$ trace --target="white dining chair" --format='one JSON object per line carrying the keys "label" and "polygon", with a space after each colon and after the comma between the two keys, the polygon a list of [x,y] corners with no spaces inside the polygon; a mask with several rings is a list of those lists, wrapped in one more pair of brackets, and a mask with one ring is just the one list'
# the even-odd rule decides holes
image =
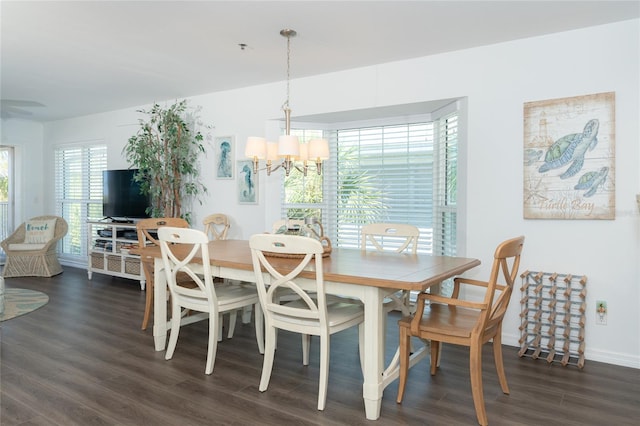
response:
{"label": "white dining chair", "polygon": [[[257,234],[250,237],[250,247],[260,300],[265,317],[265,352],[259,390],[263,392],[268,388],[273,366],[277,333],[280,329],[303,334],[303,364],[308,366],[310,335],[320,336],[320,370],[318,400],[318,410],[323,410],[326,404],[330,351],[330,335],[357,325],[359,326],[359,350],[362,367],[363,351],[363,331],[364,311],[362,303],[352,303],[346,299],[327,299],[324,286],[323,267],[323,245],[317,240],[306,237],[276,234]],[[268,256],[273,253],[293,259],[290,272],[280,272],[271,262],[277,258]],[[315,269],[315,279],[308,281],[305,288],[299,275],[311,264]],[[282,301],[277,295],[282,288],[296,293],[299,299],[291,301]],[[268,276],[267,282],[264,273]]]}
{"label": "white dining chair", "polygon": [[[200,254],[203,260],[209,259],[208,238],[204,232],[194,229],[170,227],[158,228],[158,239],[160,244],[165,275],[171,295],[171,328],[169,341],[165,357],[168,360],[172,358],[176,347],[181,324],[181,310],[184,308],[199,312],[208,313],[209,327],[208,348],[205,375],[213,372],[217,348],[220,314],[240,309],[246,306],[255,306],[255,323],[256,337],[260,353],[264,353],[263,319],[258,294],[255,287],[227,285],[214,287],[210,262],[203,261],[196,270],[191,263],[196,255]],[[180,273],[186,274],[197,284],[197,288],[187,288],[179,285],[175,277]]]}
{"label": "white dining chair", "polygon": [[[397,253],[405,253],[416,254],[417,250],[418,240],[420,232],[418,228],[412,225],[395,223],[373,223],[362,226],[361,235],[361,250],[366,251],[369,247],[373,247],[377,251],[391,251]],[[405,317],[411,314],[410,299],[410,291],[402,291],[389,295],[385,300],[385,308],[388,312],[395,309],[400,310]]]}
{"label": "white dining chair", "polygon": [[[375,251],[389,251],[397,253],[402,253],[417,254],[417,250],[418,240],[420,232],[418,228],[412,225],[396,223],[371,223],[363,226],[361,232],[361,250],[365,251],[372,247]],[[385,297],[383,307],[387,314],[393,310],[397,310],[401,312],[403,317],[411,316],[412,311],[410,299],[410,291],[398,291]],[[400,353],[397,349],[389,366],[395,366],[399,360]]]}
{"label": "white dining chair", "polygon": [[[304,219],[291,219],[280,219],[273,222],[272,227],[272,234],[286,234],[288,230],[300,230],[305,224]],[[290,301],[295,300],[299,297],[293,292],[289,291],[285,288],[281,288],[278,293],[278,297],[283,301]]]}

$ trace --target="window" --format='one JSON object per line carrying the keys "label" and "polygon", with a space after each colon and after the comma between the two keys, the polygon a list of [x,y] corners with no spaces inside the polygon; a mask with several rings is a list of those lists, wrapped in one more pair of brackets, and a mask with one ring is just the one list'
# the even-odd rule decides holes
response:
{"label": "window", "polygon": [[[365,224],[375,222],[410,223],[420,228],[418,252],[425,253],[456,255],[456,221],[458,125],[457,111],[441,118],[416,120],[410,122],[341,126],[324,132],[324,137],[329,139],[332,158],[325,163],[323,176],[317,177],[312,166],[307,177],[294,171],[285,179],[282,217],[299,218],[313,215],[321,218],[325,232],[336,247],[358,248],[360,244],[360,229]],[[298,136],[319,132],[296,130]],[[321,193],[318,185],[322,185]]]}
{"label": "window", "polygon": [[[14,181],[14,173],[13,169],[14,151],[12,147],[4,146],[0,146],[0,240],[3,240],[12,234],[14,227]],[[6,255],[0,247],[0,258],[4,259]]]}
{"label": "window", "polygon": [[[284,177],[283,192],[282,196],[283,200],[282,206],[286,206],[283,213],[283,217],[296,218],[315,217],[322,221],[322,212],[324,201],[323,175],[318,175],[315,166],[312,165],[308,168],[306,176],[298,171],[292,170],[289,176]],[[292,129],[291,134],[297,136],[301,142],[306,143],[313,139],[323,138],[323,130],[318,130]],[[297,167],[303,167],[299,163]]]}
{"label": "window", "polygon": [[86,220],[97,220],[102,218],[102,171],[106,170],[107,160],[107,152],[106,145],[75,145],[56,148],[55,153],[55,199],[57,214],[65,218],[69,226],[69,230],[66,236],[62,239],[60,252],[61,256],[79,261],[84,260],[87,252]]}

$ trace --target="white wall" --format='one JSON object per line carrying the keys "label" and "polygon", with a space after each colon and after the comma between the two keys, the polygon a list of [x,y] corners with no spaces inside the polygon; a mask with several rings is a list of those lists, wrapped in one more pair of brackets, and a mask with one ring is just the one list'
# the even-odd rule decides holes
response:
{"label": "white wall", "polygon": [[[467,214],[464,224],[467,228],[466,255],[480,258],[484,264],[473,274],[486,277],[495,246],[503,239],[520,234],[527,235],[522,269],[588,275],[588,303],[586,333],[586,355],[588,359],[640,368],[639,264],[640,254],[640,221],[634,195],[640,192],[639,158],[639,52],[640,20],[633,20],[620,23],[352,70],[291,81],[293,115],[300,116],[466,96],[468,112],[467,178],[464,182],[467,198],[460,201]],[[605,92],[616,92],[616,219],[608,221],[523,220],[523,106],[525,102]],[[279,109],[284,93],[284,82],[192,97],[192,104],[202,106],[202,119],[216,126],[212,136],[236,135],[236,158],[241,160],[247,136],[273,134],[269,120],[281,118]],[[230,237],[239,239],[269,229],[269,223],[279,215],[278,178],[260,176],[258,206],[238,205],[235,199],[235,181],[213,179],[214,159],[211,153],[204,160],[203,174],[209,194],[204,205],[195,209],[196,224],[208,213],[223,212],[234,217]],[[51,123],[45,125],[45,146],[84,139],[103,139],[110,144],[109,168],[126,167],[120,154],[132,125],[138,121],[134,109]],[[519,335],[519,291],[516,291],[504,325],[504,342],[516,346]],[[608,326],[595,326],[595,299],[608,301]],[[54,179],[46,175],[47,186]]]}

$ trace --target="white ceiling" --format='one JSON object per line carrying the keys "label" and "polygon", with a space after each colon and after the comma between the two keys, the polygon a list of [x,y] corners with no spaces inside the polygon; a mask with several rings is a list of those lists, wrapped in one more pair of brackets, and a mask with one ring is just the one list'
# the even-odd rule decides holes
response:
{"label": "white ceiling", "polygon": [[[4,1],[0,2],[1,35],[0,92],[2,99],[21,102],[3,102],[3,115],[42,121],[48,121],[132,107],[219,91],[284,80],[286,75],[286,41],[278,32],[284,28],[293,28],[299,33],[292,41],[291,77],[295,78],[417,57],[585,27],[639,18],[640,2],[636,0],[614,1],[232,1]],[[239,46],[240,42],[248,45],[243,51]]]}

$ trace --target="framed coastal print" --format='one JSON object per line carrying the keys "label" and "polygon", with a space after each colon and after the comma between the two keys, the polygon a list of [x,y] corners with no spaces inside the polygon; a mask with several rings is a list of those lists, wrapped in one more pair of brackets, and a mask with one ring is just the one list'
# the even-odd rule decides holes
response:
{"label": "framed coastal print", "polygon": [[524,103],[524,174],[523,207],[525,219],[615,219],[615,92],[608,92],[581,96]]}
{"label": "framed coastal print", "polygon": [[241,204],[257,204],[258,200],[258,193],[257,189],[258,181],[258,175],[253,173],[253,162],[250,160],[241,160],[237,162],[238,177],[237,180],[237,186],[238,202]]}
{"label": "framed coastal print", "polygon": [[221,179],[233,179],[233,160],[235,155],[234,148],[235,150],[234,137],[232,136],[225,136],[221,137],[216,137],[215,140],[216,178]]}

